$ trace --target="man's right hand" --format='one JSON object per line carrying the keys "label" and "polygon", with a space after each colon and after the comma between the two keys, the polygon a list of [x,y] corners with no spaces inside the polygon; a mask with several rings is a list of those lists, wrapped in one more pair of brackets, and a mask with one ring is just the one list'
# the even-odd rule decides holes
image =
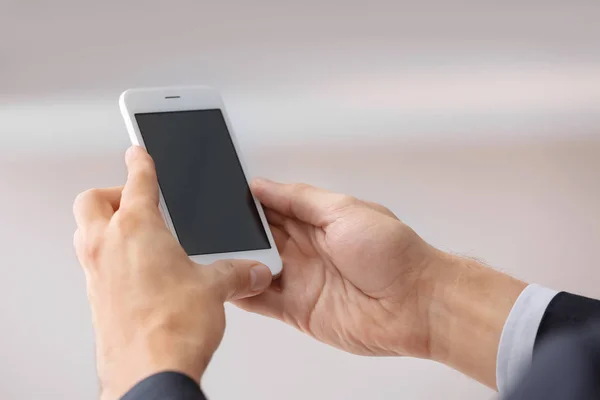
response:
{"label": "man's right hand", "polygon": [[495,388],[495,364],[497,347],[504,322],[512,306],[525,284],[468,260],[446,254],[429,245],[390,211],[383,206],[302,184],[282,184],[260,179],[252,182],[252,190],[263,205],[284,263],[281,279],[266,292],[256,297],[240,300],[235,303],[245,309],[282,320],[321,341],[350,352],[363,355],[402,355],[434,359],[452,366],[490,386]]}

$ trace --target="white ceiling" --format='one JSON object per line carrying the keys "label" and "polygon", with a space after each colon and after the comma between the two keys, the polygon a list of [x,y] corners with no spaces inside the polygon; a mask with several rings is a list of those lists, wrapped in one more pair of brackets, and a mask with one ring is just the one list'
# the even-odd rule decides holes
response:
{"label": "white ceiling", "polygon": [[597,136],[600,123],[600,1],[572,1],[468,2],[464,1],[258,1],[114,1],[93,2],[74,0],[36,1],[0,0],[0,157],[32,153],[112,151],[128,145],[116,104],[117,95],[127,87],[195,83],[211,84],[222,89],[243,146],[330,140],[370,140],[376,136],[406,140],[493,140],[522,137]]}

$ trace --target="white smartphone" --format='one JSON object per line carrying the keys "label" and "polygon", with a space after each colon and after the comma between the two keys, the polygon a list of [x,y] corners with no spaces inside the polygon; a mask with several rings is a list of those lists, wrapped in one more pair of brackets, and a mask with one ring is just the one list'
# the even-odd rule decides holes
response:
{"label": "white smartphone", "polygon": [[282,263],[262,208],[249,189],[247,172],[230,122],[225,111],[221,97],[216,90],[204,86],[130,89],[126,91],[119,98],[120,107],[132,144],[143,146],[154,159],[160,188],[160,207],[168,226],[192,260],[204,265],[222,259],[247,259],[259,261],[269,267],[274,277],[281,272]]}

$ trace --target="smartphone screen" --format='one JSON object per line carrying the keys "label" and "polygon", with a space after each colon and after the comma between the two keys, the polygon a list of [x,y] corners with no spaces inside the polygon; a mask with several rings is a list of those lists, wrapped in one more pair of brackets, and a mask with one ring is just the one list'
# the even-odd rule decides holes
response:
{"label": "smartphone screen", "polygon": [[159,184],[176,233],[182,246],[189,255],[197,255],[265,249],[271,247],[256,207],[222,113],[220,109],[143,113],[135,115],[145,146],[155,162]]}

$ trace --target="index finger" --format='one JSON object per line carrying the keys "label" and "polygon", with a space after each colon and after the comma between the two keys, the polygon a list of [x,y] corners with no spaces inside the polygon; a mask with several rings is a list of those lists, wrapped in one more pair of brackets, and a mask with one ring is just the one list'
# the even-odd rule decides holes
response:
{"label": "index finger", "polygon": [[285,216],[294,218],[313,225],[321,227],[331,223],[338,215],[337,211],[349,204],[352,197],[318,188],[305,184],[283,184],[264,179],[255,179],[251,184],[253,193],[263,205]]}
{"label": "index finger", "polygon": [[139,146],[132,146],[127,151],[125,156],[128,172],[127,181],[122,193],[121,207],[140,202],[147,202],[158,207],[159,197],[159,190],[156,172],[153,160],[145,150]]}

